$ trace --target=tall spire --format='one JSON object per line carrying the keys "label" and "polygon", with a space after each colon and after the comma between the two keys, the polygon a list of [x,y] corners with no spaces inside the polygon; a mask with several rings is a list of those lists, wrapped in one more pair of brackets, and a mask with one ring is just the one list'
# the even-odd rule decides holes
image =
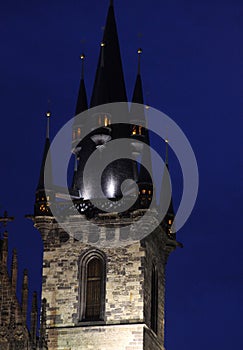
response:
{"label": "tall spire", "polygon": [[140,71],[141,69],[141,58],[142,50],[140,47],[137,52],[138,54],[138,70],[135,85],[132,100],[133,103],[138,103],[142,104],[144,103],[143,94],[142,83]]}
{"label": "tall spire", "polygon": [[[91,100],[90,106],[93,107],[101,104],[115,102],[126,102],[127,98],[121,58],[120,51],[118,36],[114,12],[113,1],[110,1],[110,4],[107,17],[99,58],[93,90]],[[104,96],[103,89],[107,90]]]}
{"label": "tall spire", "polygon": [[2,262],[3,266],[7,266],[8,254],[8,233],[6,230],[3,235],[3,239],[1,257]]}
{"label": "tall spire", "polygon": [[[47,122],[46,131],[46,139],[44,149],[41,166],[39,180],[37,188],[37,190],[42,190],[45,188],[45,167],[47,156],[50,146],[50,138],[49,131],[50,127],[49,125],[50,121],[49,120],[51,116],[51,112],[49,111],[47,112],[46,113]],[[52,179],[51,166],[48,166],[49,173],[46,179],[46,183],[47,183],[51,185],[52,183]]]}
{"label": "tall spire", "polygon": [[21,304],[23,319],[25,325],[27,320],[28,300],[28,276],[27,269],[25,269],[24,272],[22,288],[22,302]]}
{"label": "tall spire", "polygon": [[172,193],[171,182],[169,176],[169,162],[168,158],[169,146],[169,141],[166,137],[165,142],[165,164],[166,170],[165,168],[164,173],[162,179],[160,197],[160,207],[163,211],[163,204],[169,196],[170,197],[170,201],[169,206],[165,214],[165,212],[164,211],[163,227],[164,225],[166,231],[168,235],[174,235],[172,234],[171,233],[171,227],[173,223],[175,214],[174,213],[174,208],[173,204]]}
{"label": "tall spire", "polygon": [[[137,128],[137,132],[135,136],[140,139],[149,146],[150,144],[149,135],[148,131],[146,127],[145,110],[144,105],[143,91],[141,75],[141,59],[142,49],[138,48],[137,52],[138,56],[138,67],[136,80],[132,99],[132,103],[139,104],[141,105],[136,107],[132,104],[131,111],[131,119],[135,120],[140,123],[141,126]],[[140,168],[138,178],[138,183],[140,183],[152,185],[151,178],[147,170],[141,165]],[[150,150],[146,148],[142,153],[141,160],[145,159],[147,163],[149,162],[150,169],[152,169],[152,166]]]}
{"label": "tall spire", "polygon": [[81,69],[81,77],[78,96],[76,107],[75,115],[77,115],[82,112],[88,109],[88,106],[87,97],[85,85],[84,78],[84,67],[85,55],[82,53],[80,56],[82,66]]}
{"label": "tall spire", "polygon": [[18,269],[17,262],[17,253],[16,249],[13,249],[12,261],[11,268],[11,279],[12,291],[13,289],[14,293],[16,293],[17,281],[17,271],[18,273],[17,267]]}

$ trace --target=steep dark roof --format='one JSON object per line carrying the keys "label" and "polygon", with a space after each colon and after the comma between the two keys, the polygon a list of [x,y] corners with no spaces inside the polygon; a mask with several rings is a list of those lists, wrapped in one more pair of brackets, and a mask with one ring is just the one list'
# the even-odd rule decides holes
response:
{"label": "steep dark roof", "polygon": [[137,103],[144,104],[143,92],[142,85],[141,75],[142,74],[138,73],[136,79],[135,85],[133,93],[132,101],[133,103]]}
{"label": "steep dark roof", "polygon": [[75,115],[77,115],[82,112],[88,109],[88,104],[86,90],[85,85],[84,78],[81,78],[80,83],[79,91],[78,96],[75,113]]}
{"label": "steep dark roof", "polygon": [[118,102],[126,102],[127,98],[124,77],[123,73],[121,57],[118,37],[113,5],[113,3],[111,0],[109,8],[101,47],[94,85],[91,99],[90,108],[101,104],[107,103]]}
{"label": "steep dark roof", "polygon": [[[135,84],[132,100],[132,103],[137,103],[142,105],[140,106],[136,106],[136,107],[132,105],[130,113],[131,113],[131,119],[138,120],[140,121],[141,125],[146,126],[145,114],[144,105],[143,91],[142,82],[140,71],[140,54],[138,58],[139,59],[138,64],[138,71]],[[148,171],[141,165],[139,170],[138,173],[138,183],[141,183],[152,184],[151,179],[151,178]],[[150,149],[144,149],[142,153],[141,161],[145,160],[146,158],[146,162],[150,164],[149,165],[149,166],[152,171],[152,165]],[[150,145],[149,134],[148,129],[144,128],[144,136],[142,141],[148,145],[149,146]]]}
{"label": "steep dark roof", "polygon": [[88,109],[88,104],[86,90],[84,78],[84,62],[85,56],[83,53],[80,58],[81,58],[82,62],[82,70],[80,83],[78,97],[76,107],[75,115],[77,115],[82,112]]}
{"label": "steep dark roof", "polygon": [[163,206],[164,200],[166,197],[167,199],[169,195],[171,197],[170,199],[170,203],[166,213],[167,216],[168,214],[171,218],[174,217],[174,209],[173,205],[172,192],[171,183],[169,177],[166,175],[169,175],[169,171],[168,154],[168,141],[166,141],[166,149],[165,164],[166,170],[165,168],[161,183],[160,202],[160,209],[161,207],[163,211],[164,210]]}
{"label": "steep dark roof", "polygon": [[[44,149],[41,166],[40,171],[40,173],[38,185],[36,190],[43,190],[45,187],[45,166],[47,157],[50,147],[49,128],[49,118],[48,116],[47,123],[47,130],[45,144]],[[52,184],[52,177],[51,164],[48,164],[48,173],[46,173],[46,184]],[[48,161],[51,162],[50,157],[48,157]]]}

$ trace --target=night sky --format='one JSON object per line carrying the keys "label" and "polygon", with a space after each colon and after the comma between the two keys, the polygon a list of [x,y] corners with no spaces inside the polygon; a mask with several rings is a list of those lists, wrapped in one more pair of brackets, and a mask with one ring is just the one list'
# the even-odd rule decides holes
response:
{"label": "night sky", "polygon": [[[166,346],[168,350],[243,349],[241,303],[243,294],[242,271],[242,227],[240,179],[240,151],[242,136],[239,117],[243,107],[240,103],[240,85],[242,78],[240,71],[240,62],[243,28],[241,19],[243,8],[241,0],[154,0],[150,1],[136,0],[115,0],[115,10],[128,97],[131,98],[136,75],[137,60],[136,49],[142,47],[142,74],[145,102],[167,114],[178,123],[187,136],[195,152],[199,167],[200,185],[197,203],[190,218],[177,235],[177,239],[184,244],[184,249],[178,249],[171,255],[167,267],[166,316]],[[18,250],[20,276],[19,289],[24,266],[29,269],[30,289],[40,291],[42,243],[38,232],[24,215],[33,213],[34,196],[39,174],[45,135],[45,113],[48,108],[52,110],[51,135],[55,135],[58,130],[74,113],[81,71],[80,53],[84,51],[87,58],[85,64],[85,77],[88,96],[90,97],[109,0],[65,0],[20,1],[12,0],[1,4],[0,19],[1,45],[1,133],[0,144],[1,166],[0,211],[8,210],[9,214],[15,216],[15,222],[9,224],[9,246]],[[171,156],[171,174],[176,180],[178,166]],[[49,108],[47,100],[51,100]]]}

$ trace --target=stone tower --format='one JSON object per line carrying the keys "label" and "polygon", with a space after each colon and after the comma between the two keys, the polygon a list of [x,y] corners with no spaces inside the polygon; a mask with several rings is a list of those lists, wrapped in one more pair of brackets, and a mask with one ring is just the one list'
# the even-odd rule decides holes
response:
{"label": "stone tower", "polygon": [[[36,193],[34,220],[35,227],[40,231],[44,245],[42,295],[45,307],[42,311],[42,328],[43,347],[52,350],[85,350],[89,349],[104,350],[151,350],[164,349],[164,315],[165,269],[168,256],[178,245],[170,229],[174,217],[172,201],[163,223],[158,222],[157,227],[152,233],[141,239],[133,239],[132,236],[123,237],[121,228],[137,221],[145,212],[149,213],[145,226],[150,227],[152,221],[157,220],[154,212],[149,212],[149,206],[153,192],[151,178],[144,167],[138,167],[133,160],[119,159],[106,168],[102,180],[103,190],[107,198],[112,200],[113,210],[105,211],[106,205],[104,201],[104,210],[100,210],[92,204],[91,199],[96,197],[96,184],[90,180],[88,192],[83,181],[83,172],[86,161],[95,149],[105,147],[112,140],[122,137],[130,137],[136,150],[136,140],[141,140],[149,146],[149,137],[142,109],[139,117],[130,110],[131,120],[139,120],[140,126],[112,124],[108,114],[96,114],[92,121],[97,128],[73,148],[76,162],[72,185],[69,192],[79,213],[70,211],[63,218],[63,223],[57,222],[50,209],[50,205],[60,205],[61,189],[53,186],[51,170],[47,175],[44,189],[44,171],[47,154],[50,146],[49,135],[49,118],[44,152],[39,181]],[[127,98],[114,13],[113,3],[111,0],[108,12],[90,105],[92,108],[106,103],[126,102]],[[123,213],[119,213],[116,206],[116,200],[128,196],[130,192],[121,193],[120,185],[127,178],[131,178],[138,184],[139,194],[135,204]],[[83,67],[76,109],[76,115],[88,109],[83,70]],[[143,96],[140,69],[140,59],[141,49],[138,49],[139,64],[132,102],[143,104]],[[78,119],[73,123],[73,143],[79,138],[83,127]],[[111,242],[118,238],[123,244],[98,244],[100,240]],[[95,223],[96,230],[90,230],[89,222]],[[66,225],[68,232],[62,228]],[[114,186],[109,187],[110,181]]]}

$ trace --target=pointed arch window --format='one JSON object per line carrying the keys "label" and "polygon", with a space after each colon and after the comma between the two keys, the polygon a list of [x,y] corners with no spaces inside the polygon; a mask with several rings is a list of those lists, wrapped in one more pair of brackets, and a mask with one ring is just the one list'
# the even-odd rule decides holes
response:
{"label": "pointed arch window", "polygon": [[157,268],[154,262],[153,261],[152,267],[151,286],[151,329],[156,333],[157,333],[158,317],[158,273]]}
{"label": "pointed arch window", "polygon": [[88,252],[81,258],[80,263],[80,270],[81,274],[80,279],[80,321],[99,321],[104,320],[105,296],[105,282],[106,278],[105,267],[105,255],[101,252],[97,250],[93,250]]}

